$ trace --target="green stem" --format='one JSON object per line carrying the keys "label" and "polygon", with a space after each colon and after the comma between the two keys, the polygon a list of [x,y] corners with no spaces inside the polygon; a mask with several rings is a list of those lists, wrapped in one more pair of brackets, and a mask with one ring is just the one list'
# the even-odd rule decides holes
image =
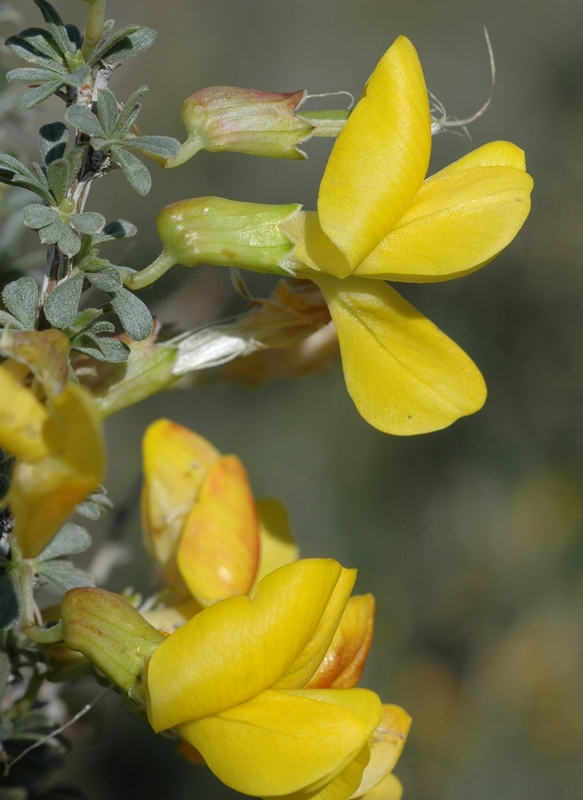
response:
{"label": "green stem", "polygon": [[86,62],[93,52],[97,44],[102,37],[105,17],[105,4],[106,0],[87,0],[89,5],[88,20],[84,35],[83,44],[81,50],[83,56]]}
{"label": "green stem", "polygon": [[164,168],[173,168],[182,164],[191,158],[204,148],[201,139],[196,133],[191,133],[181,146],[178,154],[176,157],[166,159],[162,164]]}
{"label": "green stem", "polygon": [[172,254],[164,250],[154,262],[139,272],[132,273],[123,279],[126,286],[133,290],[144,288],[154,282],[169,270],[173,266],[178,263]]}
{"label": "green stem", "polygon": [[63,640],[63,629],[61,620],[54,626],[44,629],[37,625],[36,621],[33,588],[34,590],[34,569],[30,560],[22,558],[18,545],[15,542],[12,546],[12,557],[13,567],[18,570],[19,581],[21,590],[23,611],[22,618],[22,629],[24,634],[37,643],[44,644],[58,642]]}
{"label": "green stem", "polygon": [[331,110],[329,111],[317,111],[296,113],[296,115],[307,121],[314,126],[311,137],[337,137],[344,127],[350,112],[344,111]]}
{"label": "green stem", "polygon": [[23,633],[35,642],[39,644],[50,644],[63,641],[64,635],[62,620],[60,620],[57,624],[49,628],[42,628],[35,624],[27,626],[23,626]]}

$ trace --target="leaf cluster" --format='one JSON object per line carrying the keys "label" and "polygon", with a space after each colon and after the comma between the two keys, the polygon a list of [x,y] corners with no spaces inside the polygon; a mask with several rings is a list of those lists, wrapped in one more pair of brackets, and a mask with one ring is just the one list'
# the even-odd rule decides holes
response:
{"label": "leaf cluster", "polygon": [[151,29],[136,25],[128,26],[108,38],[107,34],[111,31],[114,21],[107,21],[104,30],[104,35],[86,62],[81,50],[83,39],[77,26],[64,23],[55,8],[45,0],[33,0],[41,12],[48,29],[36,27],[28,28],[17,35],[9,37],[6,44],[14,53],[34,66],[14,69],[7,74],[7,81],[24,81],[38,85],[26,92],[21,98],[21,104],[24,109],[29,109],[56,93],[64,93],[65,98],[74,97],[77,90],[92,80],[94,69],[116,64],[147,49],[155,40],[156,32]]}
{"label": "leaf cluster", "polygon": [[175,157],[178,153],[180,146],[179,142],[172,137],[156,135],[146,136],[137,135],[131,132],[141,108],[139,99],[148,89],[144,86],[134,92],[120,109],[114,94],[107,88],[101,89],[98,94],[95,113],[86,106],[73,105],[68,108],[65,115],[67,122],[88,136],[92,150],[107,152],[123,171],[131,186],[141,195],[145,195],[151,188],[151,177],[149,172],[139,159],[127,150],[131,148],[154,158],[166,159]]}

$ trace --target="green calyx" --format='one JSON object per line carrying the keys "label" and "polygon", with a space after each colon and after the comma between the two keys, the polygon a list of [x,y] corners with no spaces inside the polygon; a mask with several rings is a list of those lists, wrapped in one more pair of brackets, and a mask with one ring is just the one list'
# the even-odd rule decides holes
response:
{"label": "green calyx", "polygon": [[222,266],[230,266],[283,276],[290,274],[279,263],[293,250],[293,243],[281,226],[300,210],[300,204],[270,205],[235,201],[216,197],[201,197],[177,202],[162,209],[157,218],[157,230],[164,247],[163,253],[149,267],[128,277],[125,284],[132,289],[139,289],[155,281],[173,265],[179,263],[189,267],[204,263]]}
{"label": "green calyx", "polygon": [[81,652],[117,686],[135,700],[138,696],[144,667],[154,651],[165,637],[144,619],[138,611],[119,595],[95,588],[79,588],[68,591],[63,598],[61,613],[64,643],[71,649]]}

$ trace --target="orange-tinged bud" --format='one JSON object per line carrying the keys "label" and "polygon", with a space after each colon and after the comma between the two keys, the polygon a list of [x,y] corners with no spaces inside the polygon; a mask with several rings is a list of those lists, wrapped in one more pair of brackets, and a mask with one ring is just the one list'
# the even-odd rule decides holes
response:
{"label": "orange-tinged bud", "polygon": [[192,595],[205,607],[225,598],[248,593],[253,585],[259,558],[259,525],[253,496],[246,471],[237,456],[230,455],[221,458],[210,468],[198,496],[197,501],[185,522],[178,547],[177,556],[179,570]]}
{"label": "orange-tinged bud", "polygon": [[209,469],[220,457],[220,453],[204,438],[180,425],[165,419],[160,419],[149,426],[143,438],[143,460],[144,482],[142,492],[142,522],[146,547],[152,559],[161,567],[170,586],[174,588],[185,588],[176,564],[176,550],[185,520],[194,505],[201,485]]}
{"label": "orange-tinged bud", "polygon": [[165,167],[176,166],[203,149],[214,152],[229,151],[274,158],[305,158],[305,154],[296,146],[311,136],[314,126],[305,119],[296,115],[295,111],[306,97],[306,92],[278,93],[235,87],[216,86],[206,88],[189,96],[181,105],[181,116],[189,136],[177,158],[167,161]]}
{"label": "orange-tinged bud", "polygon": [[362,596],[354,596],[349,599],[331,644],[320,666],[307,685],[311,688],[350,688],[356,685],[362,674],[372,641],[375,604],[374,597],[369,594]]}

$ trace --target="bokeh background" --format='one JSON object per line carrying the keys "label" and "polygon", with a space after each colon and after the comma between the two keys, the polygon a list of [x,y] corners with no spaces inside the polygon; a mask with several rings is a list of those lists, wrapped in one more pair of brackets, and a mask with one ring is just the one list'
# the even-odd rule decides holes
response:
{"label": "bokeh background", "polygon": [[[305,88],[314,93],[346,89],[358,96],[376,61],[399,33],[409,35],[419,51],[428,84],[452,116],[468,117],[483,104],[491,85],[483,25],[488,28],[496,58],[497,86],[490,110],[470,127],[472,140],[447,133],[434,139],[433,171],[489,140],[506,138],[523,147],[536,184],[531,217],[514,243],[488,267],[457,282],[400,287],[405,295],[470,353],[486,376],[490,395],[484,411],[441,432],[417,438],[392,438],[367,427],[347,397],[339,364],[327,374],[291,383],[272,383],[254,394],[238,387],[200,389],[157,396],[112,418],[107,424],[110,446],[108,488],[119,510],[114,532],[135,547],[135,559],[112,575],[111,587],[148,590],[149,568],[142,554],[136,498],[142,431],[150,421],[163,415],[195,429],[225,452],[236,452],[246,464],[257,496],[274,495],[286,502],[303,556],[329,555],[359,569],[358,590],[374,592],[378,605],[375,640],[363,682],[388,700],[405,706],[414,718],[411,736],[397,770],[408,800],[581,800],[583,789],[583,3],[574,0],[108,0],[108,14],[121,25],[137,21],[160,30],[156,46],[115,75],[111,86],[122,101],[139,85],[149,85],[139,122],[142,133],[164,133],[184,138],[177,107],[188,94],[207,85],[239,85],[281,91]],[[169,201],[208,194],[262,202],[301,202],[312,209],[331,141],[318,140],[308,143],[309,161],[287,162],[203,153],[177,171],[154,171],[154,189],[145,200],[134,194],[119,173],[95,186],[88,208],[137,223],[141,235],[118,252],[119,262],[139,269],[160,252],[154,226],[156,211]],[[71,733],[75,755],[63,779],[82,787],[89,800],[175,800],[237,798],[204,771],[181,761],[172,742],[154,735],[112,700],[101,704]],[[150,297],[162,320],[192,329],[239,309],[225,269],[175,267]],[[82,25],[85,4],[76,0],[54,0],[64,19]],[[31,128],[62,113],[56,100],[31,119]],[[29,25],[41,20],[31,1],[16,2]],[[70,691],[83,703],[86,689],[81,684]],[[269,291],[270,284],[252,279],[256,291]]]}

